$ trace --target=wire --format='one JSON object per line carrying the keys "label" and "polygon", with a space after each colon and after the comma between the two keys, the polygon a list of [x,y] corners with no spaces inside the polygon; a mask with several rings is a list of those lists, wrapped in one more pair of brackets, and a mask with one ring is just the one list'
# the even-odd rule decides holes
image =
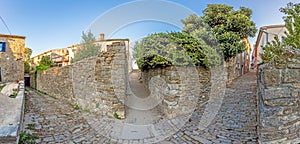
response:
{"label": "wire", "polygon": [[11,36],[11,32],[6,23],[2,17],[1,15],[0,18],[8,31],[10,34]]}

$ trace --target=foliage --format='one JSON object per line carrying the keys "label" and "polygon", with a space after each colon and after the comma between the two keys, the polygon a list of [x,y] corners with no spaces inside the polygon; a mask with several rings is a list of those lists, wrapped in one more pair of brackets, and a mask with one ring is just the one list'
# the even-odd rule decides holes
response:
{"label": "foliage", "polygon": [[38,72],[46,70],[52,67],[44,65],[40,65],[36,67],[36,71]]}
{"label": "foliage", "polygon": [[38,137],[26,132],[27,131],[22,131],[20,134],[19,142],[17,143],[24,144],[36,144],[35,140],[39,139],[38,138]]}
{"label": "foliage", "polygon": [[57,64],[51,60],[50,56],[43,56],[41,60],[40,65],[36,66],[35,71],[35,73],[38,72],[46,70],[51,68],[52,67],[57,66]]}
{"label": "foliage", "polygon": [[296,4],[289,2],[285,8],[280,8],[280,11],[286,15],[283,18],[285,22],[285,25],[287,29],[287,32],[285,32],[286,36],[286,37],[283,38],[285,47],[286,46],[290,46],[291,47],[300,49],[300,3],[296,3]]}
{"label": "foliage", "polygon": [[283,53],[285,49],[284,45],[280,42],[278,37],[275,37],[275,40],[270,43],[268,43],[264,48],[263,46],[264,53],[262,54],[260,54],[262,59],[263,59],[263,63],[267,63],[271,61],[277,60],[281,58]]}
{"label": "foliage", "polygon": [[12,92],[14,93],[9,96],[11,98],[16,98],[18,93],[19,92],[14,91],[16,92]]}
{"label": "foliage", "polygon": [[[249,8],[242,7],[238,10],[234,10],[233,7],[221,4],[209,4],[207,8],[203,11],[204,15],[202,17],[198,17],[195,15],[190,16],[186,19],[182,21],[184,25],[183,31],[187,32],[190,34],[214,45],[218,42],[224,55],[225,61],[232,57],[234,57],[240,52],[244,51],[246,44],[242,41],[249,36],[254,37],[257,30],[253,21],[249,20],[251,19],[252,12]],[[211,33],[209,28],[210,26],[211,30],[215,35]],[[206,24],[209,26],[207,28]]]}
{"label": "foliage", "polygon": [[117,113],[115,112],[114,114],[114,118],[119,119],[121,119]]}
{"label": "foliage", "polygon": [[53,67],[58,65],[54,62],[52,60],[50,56],[43,56],[41,60],[41,61],[40,65],[45,66]]}
{"label": "foliage", "polygon": [[24,71],[25,73],[29,73],[31,69],[30,63],[25,61],[24,64]]}
{"label": "foliage", "polygon": [[35,129],[35,124],[27,124],[27,125],[26,129],[33,130]]}
{"label": "foliage", "polygon": [[52,67],[57,66],[57,64],[51,60],[52,59],[48,56],[43,56],[41,60],[41,61],[40,65],[36,66],[34,72],[34,86],[35,90],[37,86],[37,73],[51,68]]}
{"label": "foliage", "polygon": [[1,91],[6,85],[1,85],[0,88],[0,93]]}
{"label": "foliage", "polygon": [[[203,66],[207,68],[213,65],[220,64],[220,57],[218,57],[217,52],[212,49],[211,47],[206,44],[204,40],[198,39],[193,37],[187,33],[183,32],[173,32],[169,33],[162,33],[152,34],[146,37],[141,41],[136,43],[134,47],[134,57],[137,61],[138,66],[142,71],[146,69],[161,67],[164,67],[172,65],[177,66],[184,66],[194,64],[198,66]],[[213,59],[208,55],[205,54],[205,52],[212,52],[209,54],[214,54]]]}
{"label": "foliage", "polygon": [[76,62],[81,60],[92,56],[96,56],[98,54],[101,47],[101,46],[96,45],[95,42],[95,38],[91,32],[89,31],[87,34],[83,32],[82,35],[82,41],[81,45],[77,50],[77,54],[76,52],[74,59],[70,62]]}
{"label": "foliage", "polygon": [[30,58],[32,54],[32,50],[29,48],[25,48],[24,51],[24,61],[28,61],[29,63],[30,59]]}
{"label": "foliage", "polygon": [[182,32],[188,33],[192,36],[203,40],[208,44],[212,46],[218,46],[218,43],[216,39],[216,35],[212,32],[212,30],[209,25],[204,22],[200,16],[199,18],[196,14],[192,14],[184,20],[181,20],[181,21],[184,25]]}
{"label": "foliage", "polygon": [[24,53],[24,71],[25,73],[29,73],[31,69],[30,64],[30,59],[32,52],[33,51],[29,48],[25,48]]}
{"label": "foliage", "polygon": [[76,110],[81,110],[82,109],[81,106],[77,105],[79,104],[74,104],[76,105],[73,105],[73,108]]}
{"label": "foliage", "polygon": [[165,67],[172,65],[170,61],[167,61],[169,60],[159,55],[155,55],[157,54],[153,55],[149,55],[142,57],[137,60],[137,62],[139,69],[143,70],[155,68],[159,68],[160,66],[160,68]]}

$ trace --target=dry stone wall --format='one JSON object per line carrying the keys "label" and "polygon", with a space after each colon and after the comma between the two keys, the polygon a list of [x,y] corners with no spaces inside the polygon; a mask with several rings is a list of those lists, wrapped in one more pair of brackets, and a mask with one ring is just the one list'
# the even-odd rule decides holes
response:
{"label": "dry stone wall", "polygon": [[[237,60],[240,56],[242,54],[239,54],[239,55],[233,58],[232,58],[225,62],[225,65],[228,76],[227,75],[228,80],[227,84],[228,82],[228,84],[232,82],[232,80],[236,79],[237,78],[243,74],[239,71],[241,71],[240,67],[242,66],[239,64],[237,64],[237,61],[239,60]],[[244,68],[245,70],[245,67]]]}
{"label": "dry stone wall", "polygon": [[120,118],[124,118],[125,114],[124,107],[124,101],[126,93],[128,70],[126,70],[128,65],[127,61],[125,45],[121,42],[120,45],[114,45],[110,47],[107,52],[102,52],[97,56],[88,58],[80,61],[68,66],[52,68],[52,69],[41,72],[37,74],[37,89],[47,93],[49,95],[68,100],[72,104],[89,112],[95,113],[107,116],[113,116],[116,112]]}
{"label": "dry stone wall", "polygon": [[109,50],[107,52],[101,53],[96,62],[95,73],[96,92],[100,94],[100,106],[103,112],[107,115],[112,116],[115,112],[121,118],[125,118],[125,107],[124,103],[126,95],[126,91],[128,79],[127,61],[126,52],[125,46],[120,46],[116,47],[109,47]]}
{"label": "dry stone wall", "polygon": [[293,143],[300,142],[300,75],[300,51],[288,48],[284,55],[285,59],[276,61],[275,63],[271,63],[264,65],[259,66],[258,73],[257,72],[258,80],[258,84],[259,118],[259,127],[258,131],[259,135],[259,141],[263,143]]}
{"label": "dry stone wall", "polygon": [[54,96],[58,98],[63,98],[68,99],[73,97],[72,82],[72,75],[69,73],[72,73],[72,68],[71,66],[67,66],[65,67],[57,67],[44,71],[38,73],[37,76],[36,89],[47,93],[49,95]]}
{"label": "dry stone wall", "polygon": [[142,75],[144,80],[145,85],[148,87],[152,94],[157,96],[157,99],[162,99],[162,103],[158,105],[160,108],[161,112],[169,118],[173,118],[191,113],[209,100],[209,96],[211,88],[211,71],[207,69],[200,67],[181,67],[169,66],[171,67],[151,69],[144,71]]}

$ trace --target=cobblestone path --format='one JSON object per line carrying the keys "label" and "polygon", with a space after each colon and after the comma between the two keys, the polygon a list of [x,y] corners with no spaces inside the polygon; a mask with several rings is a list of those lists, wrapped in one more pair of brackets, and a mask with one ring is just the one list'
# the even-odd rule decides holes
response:
{"label": "cobblestone path", "polygon": [[257,110],[257,102],[255,90],[256,88],[256,73],[248,73],[233,81],[226,89],[226,93],[223,99],[223,102],[220,109],[218,113],[214,119],[206,129],[200,130],[196,127],[199,122],[199,119],[201,119],[202,110],[195,111],[192,116],[189,123],[186,124],[184,128],[180,130],[177,134],[167,140],[176,143],[199,143],[199,142],[207,144],[212,143],[224,143],[228,144],[233,143],[246,143],[248,144],[257,143],[257,135],[256,131],[257,125],[257,116],[256,118]]}
{"label": "cobblestone path", "polygon": [[[158,143],[164,144],[173,143],[177,144],[218,143],[257,143],[257,137],[256,130],[257,122],[256,118],[257,102],[255,94],[256,81],[256,77],[254,73],[249,73],[233,81],[231,85],[226,90],[226,94],[224,97],[223,102],[219,111],[215,118],[211,122],[204,130],[200,130],[198,127],[199,122],[203,113],[203,109],[200,108],[195,111],[187,123],[173,135]],[[37,93],[29,89],[26,108],[25,121],[24,125],[27,131],[39,137],[36,143],[98,143],[102,144],[109,143],[146,143],[149,141],[143,140],[125,140],[113,141],[102,135],[100,131],[105,131],[109,124],[100,124],[106,128],[99,128],[97,131],[87,120],[87,113],[75,109],[70,105],[62,101],[49,96]]]}
{"label": "cobblestone path", "polygon": [[76,143],[105,143],[110,141],[106,138],[104,136],[100,135],[89,126],[85,118],[83,113],[75,109],[69,104],[55,98],[47,95],[41,94],[30,89],[29,91],[27,88],[28,97],[26,100],[26,110],[24,120],[24,126],[26,131],[40,138],[35,142],[40,143],[65,143],[69,144]]}

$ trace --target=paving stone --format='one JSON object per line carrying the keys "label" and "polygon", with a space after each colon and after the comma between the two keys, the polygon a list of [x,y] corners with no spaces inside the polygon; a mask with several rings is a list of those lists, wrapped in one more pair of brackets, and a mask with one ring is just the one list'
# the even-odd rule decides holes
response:
{"label": "paving stone", "polygon": [[[54,99],[46,95],[37,94],[33,90],[29,90],[29,97],[26,102],[30,103],[27,107],[27,113],[25,113],[25,118],[24,125],[35,123],[34,131],[31,132],[41,138],[36,142],[41,143],[122,143],[151,143],[158,140],[158,137],[162,134],[167,134],[174,129],[179,131],[167,138],[161,142],[179,144],[190,143],[228,143],[257,142],[256,127],[257,126],[256,119],[256,105],[255,88],[256,84],[255,79],[255,74],[249,73],[233,81],[228,87],[220,109],[215,117],[205,129],[201,130],[196,127],[203,114],[203,109],[206,107],[199,107],[193,114],[191,120],[185,123],[185,122],[179,119],[175,119],[166,124],[159,124],[153,128],[156,132],[155,136],[149,139],[131,140],[119,140],[115,141],[106,136],[111,133],[117,133],[112,130],[114,123],[110,121],[102,119],[100,120],[93,118],[88,122],[86,118],[88,115],[80,111],[76,110],[65,101],[64,100]],[[179,129],[180,128],[176,126],[183,124],[185,125]]]}

